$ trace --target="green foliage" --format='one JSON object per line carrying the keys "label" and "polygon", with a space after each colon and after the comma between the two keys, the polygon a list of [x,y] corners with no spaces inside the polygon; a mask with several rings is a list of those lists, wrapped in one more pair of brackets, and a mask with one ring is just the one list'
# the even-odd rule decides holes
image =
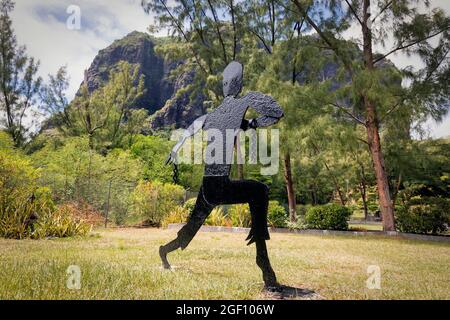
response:
{"label": "green foliage", "polygon": [[31,232],[30,220],[36,211],[42,211],[47,208],[39,206],[33,198],[38,189],[37,180],[39,176],[39,171],[32,167],[29,161],[21,158],[18,154],[9,152],[4,150],[0,150],[0,236],[4,237],[19,238],[24,238],[29,236]]}
{"label": "green foliage", "polygon": [[44,212],[42,216],[40,216],[34,226],[35,229],[32,234],[32,237],[37,239],[41,238],[54,237],[62,238],[62,237],[85,236],[91,231],[91,226],[80,218],[74,216],[72,210],[67,206],[63,206],[53,211],[48,210]]}
{"label": "green foliage", "polygon": [[41,108],[45,115],[50,117],[49,121],[54,126],[63,132],[72,126],[72,121],[68,107],[69,104],[66,92],[69,87],[69,77],[67,73],[67,67],[65,66],[58,69],[56,75],[49,75],[49,83],[42,88],[41,95],[42,104]]}
{"label": "green foliage", "polygon": [[450,202],[448,199],[436,198],[429,198],[424,201],[413,201],[414,204],[410,203],[407,205],[400,208],[396,211],[396,229],[401,232],[425,234],[438,234],[447,232],[447,227],[450,222]]}
{"label": "green foliage", "polygon": [[273,200],[275,201],[269,201],[268,212],[268,225],[271,227],[276,227],[280,228],[288,226],[287,225],[287,223],[288,215],[285,208],[278,203],[280,202]]}
{"label": "green foliage", "polygon": [[133,207],[133,214],[144,220],[146,223],[159,226],[165,217],[176,207],[181,204],[184,196],[184,189],[178,185],[156,181],[150,182],[141,181],[134,190],[132,195]]}
{"label": "green foliage", "polygon": [[400,176],[401,182],[400,189],[405,186],[407,190],[409,185],[423,185],[424,187],[416,191],[428,196],[450,196],[450,189],[448,186],[448,178],[450,175],[450,143],[449,139],[443,139],[416,141],[402,141],[401,144],[392,137],[387,144],[387,159],[389,162],[389,171],[394,186]]}
{"label": "green foliage", "polygon": [[108,211],[110,219],[117,224],[122,224],[127,221],[130,211],[131,201],[130,196],[142,175],[143,165],[140,160],[135,158],[129,151],[118,149],[113,150],[104,156],[89,148],[89,142],[87,138],[74,137],[65,139],[60,146],[49,143],[32,155],[34,165],[41,168],[41,176],[39,180],[42,185],[51,187],[54,200],[59,203],[75,201],[80,202],[86,201],[95,209],[104,212]]}
{"label": "green foliage", "polygon": [[166,227],[170,224],[181,223],[186,223],[190,213],[188,209],[183,206],[177,206],[162,220],[161,225],[162,227]]}
{"label": "green foliage", "polygon": [[303,217],[305,216],[307,211],[309,211],[307,210],[313,206],[311,205],[304,205],[300,204],[296,206],[297,212],[297,217]]}
{"label": "green foliage", "polygon": [[287,227],[288,228],[292,230],[304,230],[308,229],[308,226],[306,222],[305,221],[305,217],[303,216],[299,216],[295,222],[287,221],[286,225]]}
{"label": "green foliage", "polygon": [[41,174],[41,170],[35,168],[31,165],[29,160],[25,159],[19,153],[5,152],[0,149],[0,237],[19,239],[27,238],[62,237],[77,235],[84,235],[90,230],[89,226],[82,221],[75,218],[65,211],[62,211],[56,208],[52,200],[50,190],[44,187],[40,187],[37,183]]}
{"label": "green foliage", "polygon": [[213,226],[230,226],[231,224],[230,220],[226,217],[223,211],[222,207],[215,207],[207,218],[204,224],[206,225]]}
{"label": "green foliage", "polygon": [[250,227],[251,225],[251,217],[250,210],[248,204],[235,204],[237,205],[232,205],[228,210],[228,215],[231,221],[233,226],[240,227]]}
{"label": "green foliage", "polygon": [[125,145],[129,146],[134,142],[134,138],[140,131],[147,120],[147,116],[144,110],[137,111],[132,109],[134,102],[144,93],[144,80],[143,76],[139,76],[139,66],[130,64],[124,61],[118,63],[117,68],[110,71],[109,81],[97,90],[92,93],[88,92],[87,85],[83,84],[80,90],[81,94],[74,99],[68,108],[70,123],[66,130],[71,135],[86,135],[89,139],[89,144],[90,148],[99,150],[103,153],[110,149]]}
{"label": "green foliage", "polygon": [[104,208],[108,210],[115,224],[122,225],[128,221],[131,214],[132,200],[131,195],[139,180],[142,176],[143,169],[143,165],[140,159],[136,159],[129,150],[115,149],[103,158],[103,166],[104,170],[101,176],[99,176],[99,183],[103,185],[103,188],[94,192],[98,193],[102,205],[98,208]]}
{"label": "green foliage", "polygon": [[193,211],[197,200],[196,198],[191,198],[187,200],[186,200],[184,204],[183,205],[183,206],[190,214]]}
{"label": "green foliage", "polygon": [[11,151],[11,153],[14,149],[14,142],[10,135],[7,132],[0,130],[0,150],[5,151]]}
{"label": "green foliage", "polygon": [[446,197],[436,194],[436,190],[429,186],[416,184],[410,186],[401,192],[402,204],[396,212],[396,227],[398,231],[402,232],[426,234],[433,234],[446,233],[450,222],[450,200]]}
{"label": "green foliage", "polygon": [[305,217],[305,221],[309,228],[315,229],[336,230],[348,230],[348,219],[350,218],[351,212],[348,208],[335,204],[328,204],[324,205],[312,207],[308,210]]}
{"label": "green foliage", "polygon": [[39,62],[32,57],[28,57],[25,46],[19,46],[14,32],[10,15],[14,8],[14,2],[10,0],[2,0],[0,4],[0,44],[0,108],[2,119],[2,124],[14,141],[15,146],[22,146],[25,142],[32,125],[26,125],[25,115],[30,112],[32,107],[37,101],[42,82],[42,78],[38,76]]}
{"label": "green foliage", "polygon": [[41,180],[42,184],[51,188],[53,192],[54,199],[59,202],[67,201],[79,198],[83,198],[92,202],[96,202],[92,195],[93,190],[98,190],[99,186],[96,181],[102,170],[102,157],[94,151],[89,150],[89,142],[87,138],[80,138],[76,137],[65,140],[64,145],[56,147],[50,143],[40,150],[32,155],[33,164],[37,167],[41,168],[42,174]]}
{"label": "green foliage", "polygon": [[143,178],[147,180],[158,180],[167,183],[172,182],[172,170],[170,166],[165,165],[165,161],[170,150],[170,145],[168,141],[156,136],[138,136],[135,143],[131,147],[131,153],[135,156],[142,160],[144,165]]}

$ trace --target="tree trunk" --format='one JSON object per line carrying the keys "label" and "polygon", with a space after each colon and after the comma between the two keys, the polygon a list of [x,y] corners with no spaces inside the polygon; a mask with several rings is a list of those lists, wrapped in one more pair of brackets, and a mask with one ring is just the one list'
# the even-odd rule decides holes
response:
{"label": "tree trunk", "polygon": [[285,153],[284,162],[284,175],[287,191],[288,199],[289,213],[289,217],[291,222],[296,222],[297,219],[296,214],[296,202],[294,189],[293,182],[291,167],[290,152],[289,154],[289,151]]}
{"label": "tree trunk", "polygon": [[[369,98],[367,93],[363,91],[362,96],[366,113],[366,126],[369,148],[372,160],[376,178],[379,201],[383,223],[383,227],[384,231],[395,231],[394,217],[394,213],[384,161],[379,133],[379,125],[375,106]],[[370,28],[370,0],[364,0],[363,7],[363,13],[364,15],[362,24],[363,42],[363,50],[365,67],[370,71],[374,71],[372,39],[372,34]]]}
{"label": "tree trunk", "polygon": [[402,184],[402,173],[400,172],[397,180],[396,187],[394,193],[392,197],[392,203],[395,209],[395,206],[399,191]]}
{"label": "tree trunk", "polygon": [[340,203],[343,206],[345,206],[346,203],[344,195],[343,195],[341,190],[339,186],[337,184],[336,188],[336,192],[337,191]]}
{"label": "tree trunk", "polygon": [[364,179],[362,179],[359,186],[360,191],[361,195],[362,203],[363,201],[363,207],[365,220],[369,219],[368,218],[368,209],[366,193],[366,185]]}
{"label": "tree trunk", "polygon": [[367,131],[370,154],[371,154],[376,180],[380,207],[383,223],[383,227],[384,231],[395,231],[394,216],[394,212],[390,194],[388,180],[384,163],[384,159],[381,148],[378,126],[376,121],[375,114],[372,104],[366,99],[365,104],[366,102],[368,116],[367,123]]}

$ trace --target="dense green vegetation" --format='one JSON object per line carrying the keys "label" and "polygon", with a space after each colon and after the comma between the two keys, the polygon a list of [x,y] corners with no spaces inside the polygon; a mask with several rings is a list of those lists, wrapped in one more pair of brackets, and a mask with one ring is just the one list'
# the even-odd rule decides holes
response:
{"label": "dense green vegetation", "polygon": [[[377,28],[368,29],[367,1],[260,1],[238,2],[231,1],[200,1],[193,7],[183,1],[175,1],[175,8],[168,8],[163,1],[150,1],[144,9],[157,14],[157,24],[149,29],[169,28],[173,35],[157,42],[157,52],[168,60],[183,61],[173,72],[174,76],[193,69],[195,76],[188,90],[202,92],[207,99],[206,104],[212,109],[221,102],[221,71],[231,60],[240,60],[245,66],[245,91],[256,90],[272,95],[284,109],[285,117],[277,126],[281,131],[282,170],[275,176],[261,176],[254,165],[233,168],[233,177],[257,179],[271,185],[269,223],[276,227],[305,227],[346,229],[349,212],[365,218],[382,217],[384,229],[421,233],[445,233],[449,222],[450,170],[450,139],[412,139],[427,118],[442,119],[449,107],[449,19],[439,7],[424,15],[414,9],[417,2],[410,0],[394,2],[374,1],[383,12],[372,19]],[[179,168],[178,186],[173,183],[172,168],[163,164],[172,145],[166,127],[155,133],[148,130],[148,110],[133,108],[135,102],[146,90],[138,65],[122,62],[110,71],[109,81],[93,92],[88,91],[86,81],[72,102],[67,99],[68,76],[64,67],[45,82],[36,76],[39,64],[17,44],[10,17],[13,4],[11,0],[2,0],[0,22],[0,107],[3,131],[0,136],[0,235],[14,238],[60,236],[86,233],[83,221],[94,215],[96,223],[163,225],[185,221],[189,214],[189,205],[183,205],[189,192],[198,191],[202,174],[202,166],[182,164]],[[387,60],[389,54],[374,53],[371,46],[384,37],[393,37],[396,52],[404,49],[422,58],[425,67],[400,70]],[[236,205],[230,207],[216,208],[205,223],[213,225],[250,226],[248,205]],[[24,116],[36,105],[50,116],[41,131],[34,135],[30,133],[33,124],[24,121]],[[344,40],[343,33],[355,23],[362,29],[362,48],[357,40]],[[64,224],[67,232],[58,231]],[[336,221],[325,221],[335,215]],[[410,86],[401,86],[406,79]],[[398,222],[394,226],[394,211]],[[329,203],[336,204],[314,208]]]}

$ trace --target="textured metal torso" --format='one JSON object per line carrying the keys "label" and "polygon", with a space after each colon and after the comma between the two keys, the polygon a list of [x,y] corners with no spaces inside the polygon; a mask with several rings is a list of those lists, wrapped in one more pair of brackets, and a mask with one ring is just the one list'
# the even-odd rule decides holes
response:
{"label": "textured metal torso", "polygon": [[[208,141],[207,148],[219,149],[223,150],[223,154],[222,161],[219,161],[205,165],[205,176],[229,176],[231,167],[229,160],[227,164],[227,159],[232,159],[234,148],[234,138],[241,126],[247,107],[242,100],[229,96],[224,99],[223,103],[208,115],[203,128],[208,133]],[[212,135],[211,129],[219,130],[223,138],[221,142],[212,138],[211,133]],[[227,129],[236,131],[232,139],[227,138]]]}

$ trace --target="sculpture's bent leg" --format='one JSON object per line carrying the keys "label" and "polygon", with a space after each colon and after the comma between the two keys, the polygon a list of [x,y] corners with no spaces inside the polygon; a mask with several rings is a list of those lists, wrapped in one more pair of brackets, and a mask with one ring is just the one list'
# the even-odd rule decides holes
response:
{"label": "sculpture's bent leg", "polygon": [[263,240],[269,240],[270,236],[267,227],[268,201],[269,203],[269,191],[268,187],[264,184],[259,182],[253,181],[245,181],[248,185],[248,189],[249,197],[248,201],[250,209],[251,215],[251,228],[248,236],[246,240],[249,240],[248,245],[252,244],[254,242],[258,239]]}
{"label": "sculpture's bent leg", "polygon": [[159,248],[159,254],[165,269],[169,269],[171,268],[170,264],[167,259],[167,254],[179,248],[185,249],[198,231],[214,207],[205,200],[203,193],[203,187],[201,187],[197,199],[195,206],[190,216],[186,225],[181,228],[178,232],[178,237],[165,245]]}

